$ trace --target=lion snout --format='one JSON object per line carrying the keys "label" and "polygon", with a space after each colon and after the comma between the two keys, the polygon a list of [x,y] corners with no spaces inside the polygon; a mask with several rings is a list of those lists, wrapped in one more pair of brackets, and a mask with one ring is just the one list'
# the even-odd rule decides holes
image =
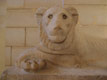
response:
{"label": "lion snout", "polygon": [[63,36],[64,34],[63,30],[53,30],[49,32],[49,35],[52,36]]}
{"label": "lion snout", "polygon": [[59,26],[57,26],[52,29],[56,31],[62,30],[63,29]]}

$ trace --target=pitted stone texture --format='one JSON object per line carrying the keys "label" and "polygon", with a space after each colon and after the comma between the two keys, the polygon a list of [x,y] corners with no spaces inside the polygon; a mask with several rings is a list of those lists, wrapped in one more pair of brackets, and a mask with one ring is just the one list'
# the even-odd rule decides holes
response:
{"label": "pitted stone texture", "polygon": [[6,51],[5,58],[5,64],[6,66],[10,66],[11,64],[11,47],[6,47]]}
{"label": "pitted stone texture", "polygon": [[58,6],[62,6],[62,0],[25,0],[25,8],[37,8],[43,6],[41,7],[45,6],[49,7],[57,5]]}
{"label": "pitted stone texture", "polygon": [[65,0],[65,4],[107,4],[107,1],[105,0]]}
{"label": "pitted stone texture", "polygon": [[7,46],[24,46],[25,44],[25,29],[23,28],[7,28],[6,31],[6,42]]}
{"label": "pitted stone texture", "polygon": [[103,70],[96,70],[92,69],[94,70],[89,69],[91,70],[85,69],[73,69],[57,68],[58,69],[50,67],[52,68],[50,71],[50,68],[42,70],[38,72],[34,73],[30,73],[26,72],[23,70],[19,69],[15,67],[11,67],[11,68],[6,70],[2,75],[1,80],[107,80],[107,71]]}
{"label": "pitted stone texture", "polygon": [[7,7],[10,8],[23,8],[24,6],[24,0],[7,0]]}

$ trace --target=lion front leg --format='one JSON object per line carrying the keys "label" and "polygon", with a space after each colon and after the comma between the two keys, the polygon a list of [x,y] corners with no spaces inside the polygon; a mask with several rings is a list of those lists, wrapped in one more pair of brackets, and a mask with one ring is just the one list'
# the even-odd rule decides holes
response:
{"label": "lion front leg", "polygon": [[24,54],[22,55],[18,58],[16,62],[16,66],[27,71],[36,71],[42,69],[46,66],[46,61],[45,60],[36,58],[37,57],[33,54]]}

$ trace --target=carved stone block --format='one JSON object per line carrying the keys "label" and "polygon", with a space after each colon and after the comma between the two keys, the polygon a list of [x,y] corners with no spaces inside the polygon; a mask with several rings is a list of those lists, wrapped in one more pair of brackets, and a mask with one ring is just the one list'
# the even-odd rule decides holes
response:
{"label": "carved stone block", "polygon": [[2,75],[0,80],[107,80],[107,72],[106,72],[103,70],[86,69],[64,69],[58,68],[60,69],[53,68],[53,70],[47,69],[48,70],[43,70],[35,73],[31,73],[24,71],[21,69],[19,69],[15,67],[10,67],[12,68],[8,69],[5,71],[4,72]]}

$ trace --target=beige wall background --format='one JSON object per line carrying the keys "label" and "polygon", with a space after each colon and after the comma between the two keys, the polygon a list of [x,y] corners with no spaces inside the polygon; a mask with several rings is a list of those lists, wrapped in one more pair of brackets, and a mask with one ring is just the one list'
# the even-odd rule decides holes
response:
{"label": "beige wall background", "polygon": [[6,1],[4,0],[0,0],[0,75],[3,70],[4,70],[5,66],[5,23],[6,9]]}
{"label": "beige wall background", "polygon": [[4,35],[5,37],[4,32],[6,31],[2,28],[0,28],[0,75],[3,70],[4,70],[5,66],[5,44],[4,46],[5,42]]}
{"label": "beige wall background", "polygon": [[[5,62],[6,67],[8,67],[14,65],[14,62],[17,56],[23,51],[29,48],[31,48],[38,43],[38,27],[35,21],[36,21],[34,16],[35,14],[36,9],[41,6],[49,6],[47,7],[54,6],[56,4],[62,6],[62,0],[7,0],[7,18],[6,35],[6,58],[5,56],[6,64]],[[64,0],[64,7],[68,7],[73,6],[78,10],[80,16],[78,24],[82,25],[83,27],[88,26],[96,26],[101,28],[105,27],[107,30],[107,0]]]}

